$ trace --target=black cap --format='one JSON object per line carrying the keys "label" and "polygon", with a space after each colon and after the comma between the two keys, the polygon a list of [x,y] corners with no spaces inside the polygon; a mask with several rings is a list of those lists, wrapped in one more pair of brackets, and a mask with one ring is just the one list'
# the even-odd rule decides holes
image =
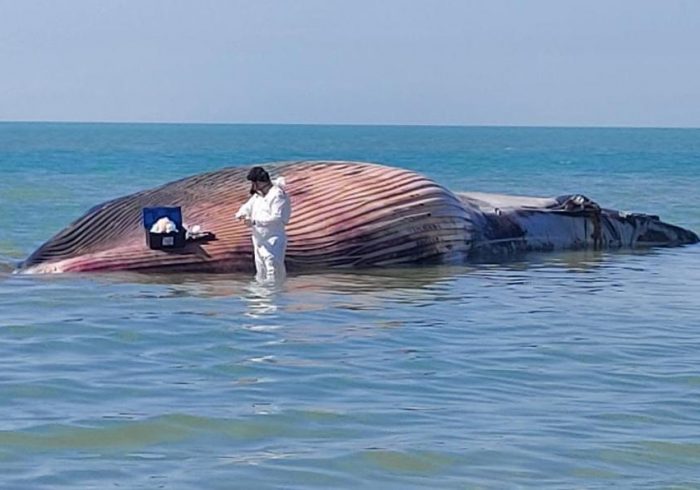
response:
{"label": "black cap", "polygon": [[260,166],[255,167],[251,168],[247,175],[247,180],[254,182],[270,182],[270,177],[268,173]]}

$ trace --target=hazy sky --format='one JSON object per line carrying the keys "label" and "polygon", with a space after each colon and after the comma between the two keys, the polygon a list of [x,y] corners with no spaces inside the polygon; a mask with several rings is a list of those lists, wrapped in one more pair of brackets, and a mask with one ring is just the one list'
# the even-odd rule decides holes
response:
{"label": "hazy sky", "polygon": [[258,0],[43,0],[0,0],[0,120],[306,123],[429,124],[462,125],[675,126],[700,127],[700,0]]}

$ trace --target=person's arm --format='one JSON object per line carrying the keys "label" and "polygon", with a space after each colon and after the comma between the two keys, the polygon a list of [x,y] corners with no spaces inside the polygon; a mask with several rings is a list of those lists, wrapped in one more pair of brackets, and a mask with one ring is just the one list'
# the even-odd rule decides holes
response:
{"label": "person's arm", "polygon": [[261,215],[254,220],[254,225],[267,226],[280,223],[287,224],[289,220],[290,214],[288,197],[282,192],[278,192],[273,198],[270,204],[270,211],[261,213]]}
{"label": "person's arm", "polygon": [[251,196],[247,202],[243,204],[235,215],[236,220],[241,218],[250,219],[251,217],[253,201],[255,196]]}

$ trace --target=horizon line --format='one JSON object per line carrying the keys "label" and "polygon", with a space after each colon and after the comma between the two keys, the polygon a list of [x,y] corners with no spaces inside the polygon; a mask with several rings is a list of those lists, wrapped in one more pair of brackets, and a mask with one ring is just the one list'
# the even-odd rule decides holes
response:
{"label": "horizon line", "polygon": [[440,124],[418,123],[346,123],[332,122],[328,123],[316,122],[224,122],[202,121],[107,121],[68,120],[0,120],[0,124],[64,124],[87,125],[91,124],[110,125],[174,125],[227,126],[312,126],[316,127],[325,126],[350,127],[423,127],[446,128],[510,128],[533,129],[679,129],[698,130],[700,126],[665,126],[643,125],[577,125],[497,124]]}

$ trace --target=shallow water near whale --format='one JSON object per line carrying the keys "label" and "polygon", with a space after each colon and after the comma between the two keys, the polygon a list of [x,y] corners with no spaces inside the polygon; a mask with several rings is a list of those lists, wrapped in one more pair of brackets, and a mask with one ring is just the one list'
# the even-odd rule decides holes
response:
{"label": "shallow water near whale", "polygon": [[697,488],[700,451],[700,246],[623,251],[534,254],[503,262],[291,275],[279,289],[260,286],[244,275],[77,274],[34,276],[12,274],[13,267],[41,243],[98,202],[189,175],[226,166],[279,160],[340,159],[373,161],[421,171],[452,189],[546,196],[581,192],[607,207],[657,214],[667,221],[700,231],[700,130],[184,125],[0,124],[0,482],[4,488],[472,488]]}

